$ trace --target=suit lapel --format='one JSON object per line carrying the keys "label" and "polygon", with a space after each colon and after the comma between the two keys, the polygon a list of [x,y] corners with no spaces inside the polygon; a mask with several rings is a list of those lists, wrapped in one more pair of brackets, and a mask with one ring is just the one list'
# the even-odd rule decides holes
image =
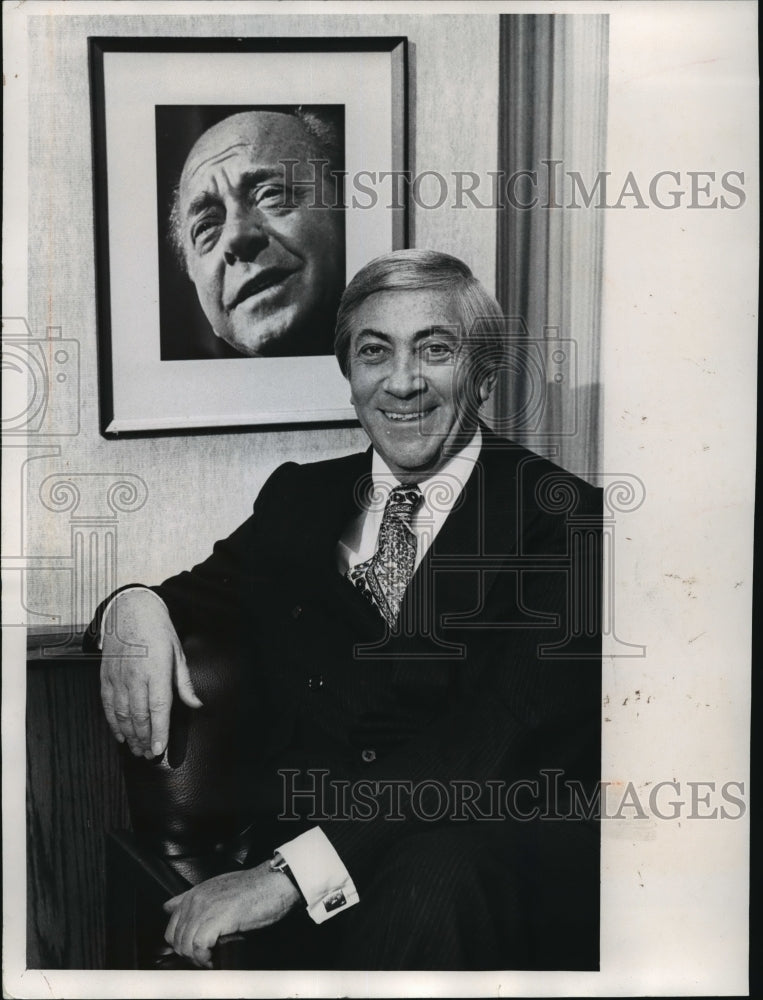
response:
{"label": "suit lapel", "polygon": [[517,472],[524,449],[496,436],[488,428],[482,427],[483,445],[476,463],[462,493],[414,575],[405,597],[401,613],[411,624],[425,622],[422,636],[431,648],[432,641],[446,658],[461,658],[463,649],[445,638],[444,631],[471,618],[478,622],[503,562],[517,551],[519,517],[517,507]]}
{"label": "suit lapel", "polygon": [[304,514],[305,523],[295,534],[299,551],[294,554],[302,584],[310,591],[316,601],[329,608],[332,612],[366,627],[374,636],[379,632],[381,619],[378,613],[363,595],[337,570],[336,553],[338,541],[349,523],[360,513],[365,492],[371,486],[371,466],[372,452],[370,447],[366,452],[338,460],[322,479],[309,489],[310,495]]}

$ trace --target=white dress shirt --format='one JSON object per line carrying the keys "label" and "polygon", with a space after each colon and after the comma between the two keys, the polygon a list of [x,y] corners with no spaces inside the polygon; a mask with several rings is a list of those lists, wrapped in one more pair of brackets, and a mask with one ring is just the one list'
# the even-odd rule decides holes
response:
{"label": "white dress shirt", "polygon": [[[344,864],[328,838],[318,825],[276,848],[290,868],[306,901],[309,914],[317,924],[345,910],[359,901],[357,890]],[[432,476],[418,483],[424,499],[415,512],[411,526],[417,538],[417,548],[414,570],[418,567],[439,531],[456,504],[473,469],[481,449],[482,437],[479,427],[471,441]],[[337,545],[336,556],[337,570],[344,575],[350,568],[369,559],[375,552],[384,509],[391,489],[400,482],[375,450],[372,461],[372,483],[364,509],[346,526]],[[104,623],[111,608],[109,604],[103,617]]]}

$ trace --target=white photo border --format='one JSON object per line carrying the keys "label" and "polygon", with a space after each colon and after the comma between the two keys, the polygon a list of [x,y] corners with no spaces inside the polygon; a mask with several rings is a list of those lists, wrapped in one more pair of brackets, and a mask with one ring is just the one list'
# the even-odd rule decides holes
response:
{"label": "white photo border", "polygon": [[[156,105],[343,104],[345,113],[345,169],[349,178],[363,170],[398,172],[406,168],[407,106],[407,39],[401,36],[349,37],[317,38],[89,38],[93,148],[98,309],[100,428],[105,437],[266,426],[351,424],[356,422],[347,387],[333,355],[289,358],[237,358],[161,361],[159,295],[155,114]],[[347,280],[374,256],[407,246],[407,211],[380,197],[373,203],[345,207]]]}

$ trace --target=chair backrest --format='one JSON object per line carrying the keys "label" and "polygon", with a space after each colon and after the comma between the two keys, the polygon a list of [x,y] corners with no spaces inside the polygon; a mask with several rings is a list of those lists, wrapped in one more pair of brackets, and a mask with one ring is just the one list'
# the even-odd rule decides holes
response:
{"label": "chair backrest", "polygon": [[181,857],[235,849],[235,842],[247,825],[241,779],[246,760],[242,739],[242,673],[250,667],[243,652],[210,637],[193,636],[183,644],[194,688],[204,707],[191,710],[175,696],[171,715],[169,744],[163,756],[152,761],[135,757],[124,746],[122,761],[127,795],[134,832],[141,843],[166,857]]}

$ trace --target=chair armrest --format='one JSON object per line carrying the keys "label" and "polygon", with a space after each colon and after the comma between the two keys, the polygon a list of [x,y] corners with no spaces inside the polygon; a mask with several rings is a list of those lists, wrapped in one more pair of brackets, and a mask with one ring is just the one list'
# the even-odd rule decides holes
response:
{"label": "chair armrest", "polygon": [[[161,904],[200,882],[236,868],[237,859],[247,855],[251,835],[246,811],[248,800],[241,781],[247,765],[241,750],[248,750],[251,740],[241,738],[242,680],[252,668],[245,654],[224,640],[200,635],[187,638],[184,648],[194,687],[204,706],[192,711],[177,698],[173,702],[168,749],[161,758],[150,761],[133,756],[124,744],[121,749],[122,767],[134,833],[112,833],[108,839],[111,897],[107,934],[110,941],[111,968],[191,968],[164,944],[163,935],[167,920]],[[241,934],[222,938],[212,953],[215,969],[247,969],[245,956],[249,949]]]}
{"label": "chair armrest", "polygon": [[[190,889],[193,884],[151,850],[143,848],[132,834],[125,832],[108,834],[108,853],[111,877],[119,887],[119,896],[123,897],[123,888],[127,885],[155,911],[157,917],[161,918],[160,907],[165,901]],[[250,950],[245,936],[241,934],[222,935],[212,952],[213,968],[219,970],[241,970],[250,968],[249,961]],[[149,960],[138,962],[139,967],[172,968],[174,952],[162,941],[156,942]],[[121,912],[110,914],[109,923],[113,932],[117,926],[122,934],[129,932],[121,918]],[[124,898],[114,899],[113,905],[121,908],[128,904]],[[205,859],[198,859],[197,869],[205,867]],[[120,869],[119,878],[114,878],[114,868]],[[115,942],[119,950],[123,950],[123,942]],[[216,868],[216,859],[210,864],[210,869]]]}
{"label": "chair armrest", "polygon": [[122,862],[131,865],[133,877],[137,878],[141,883],[145,882],[156,896],[163,896],[163,901],[187,891],[193,884],[174,870],[162,859],[152,851],[141,846],[133,835],[127,832],[109,833],[110,842],[117,846],[122,856]]}
{"label": "chair armrest", "polygon": [[243,652],[220,639],[200,635],[189,637],[183,644],[193,685],[203,704],[202,708],[190,709],[177,697],[173,699],[168,747],[162,757],[150,761],[132,755],[124,743],[120,749],[122,767],[133,829],[142,845],[151,846],[162,856],[201,856],[231,846],[250,822],[246,812],[248,797],[244,788],[252,732],[242,729],[242,679],[251,668]]}

